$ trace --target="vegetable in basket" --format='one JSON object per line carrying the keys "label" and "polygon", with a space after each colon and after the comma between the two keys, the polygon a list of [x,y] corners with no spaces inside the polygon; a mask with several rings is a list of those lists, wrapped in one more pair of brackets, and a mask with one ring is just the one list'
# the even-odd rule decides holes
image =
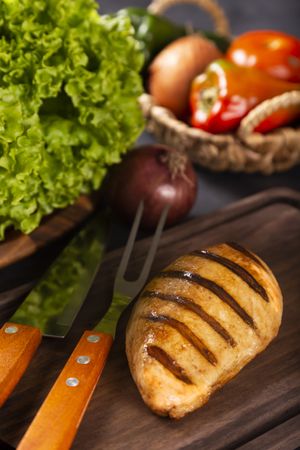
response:
{"label": "vegetable in basket", "polygon": [[256,67],[264,71],[277,78],[292,82],[300,82],[300,39],[282,32],[271,30],[257,30],[248,32],[236,38],[232,43],[226,55],[228,59],[238,65],[249,67]]}
{"label": "vegetable in basket", "polygon": [[[145,57],[145,66],[147,66],[160,51],[169,44],[179,38],[188,35],[190,32],[186,26],[176,24],[164,17],[150,13],[147,9],[134,7],[129,7],[119,11],[118,15],[122,17],[124,16],[129,17],[135,30],[135,36],[138,41],[141,42]],[[231,43],[228,38],[214,32],[195,30],[196,33],[213,42],[222,53],[225,53]]]}
{"label": "vegetable in basket", "polygon": [[222,58],[222,55],[215,45],[215,44],[205,38],[195,34],[178,39],[170,44],[156,56],[149,68],[148,87],[149,92],[155,100],[157,104],[169,109],[173,114],[179,118],[183,118],[188,114],[189,108],[189,94],[192,81],[198,74],[203,72],[208,64],[218,58]]}
{"label": "vegetable in basket", "polygon": [[93,0],[3,0],[0,5],[1,45],[0,64],[0,240],[4,237],[5,230],[11,226],[27,234],[38,226],[43,216],[50,213],[56,208],[62,208],[72,203],[82,193],[86,194],[99,187],[109,165],[118,162],[122,153],[136,140],[143,127],[143,119],[137,100],[142,91],[142,84],[139,73],[144,61],[139,43],[133,38],[134,31],[129,19],[125,17],[101,17],[97,12],[97,3]]}
{"label": "vegetable in basket", "polygon": [[[192,111],[191,122],[192,126],[199,128],[211,133],[226,133],[235,130],[239,125],[241,121],[248,113],[252,109],[263,101],[284,93],[289,91],[300,90],[300,84],[292,83],[277,79],[256,68],[240,67],[226,60],[221,59],[214,62],[209,65],[204,73],[195,78],[193,83],[190,97],[191,111]],[[272,114],[258,125],[254,130],[263,133],[288,123],[300,116],[300,105],[278,110]]]}

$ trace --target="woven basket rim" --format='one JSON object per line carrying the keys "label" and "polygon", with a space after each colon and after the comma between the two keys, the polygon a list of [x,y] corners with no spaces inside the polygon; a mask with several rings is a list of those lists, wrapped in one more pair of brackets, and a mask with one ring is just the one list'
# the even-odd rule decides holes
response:
{"label": "woven basket rim", "polygon": [[[265,134],[252,131],[245,131],[241,128],[229,133],[222,133],[214,134],[199,128],[193,127],[186,122],[177,118],[172,111],[167,108],[156,103],[155,98],[146,92],[140,96],[139,101],[142,106],[143,111],[147,118],[146,110],[151,108],[153,114],[153,108],[155,108],[156,113],[171,126],[178,129],[178,131],[184,131],[193,138],[196,138],[215,141],[216,143],[229,142],[237,138],[241,139],[246,137],[248,135],[252,135],[260,136],[262,139],[267,137],[276,135],[280,130],[285,129],[285,130],[290,129],[297,130],[300,126],[300,120],[293,126],[286,126],[275,129]],[[270,100],[279,100],[288,94],[288,98],[294,98],[294,104],[300,104],[300,91],[291,91],[275,97]],[[270,104],[269,103],[269,99],[257,106]],[[251,113],[256,110],[256,108],[249,112]]]}
{"label": "woven basket rim", "polygon": [[[164,144],[172,146],[188,153],[193,162],[197,163],[214,171],[221,171],[260,172],[264,174],[270,174],[274,172],[284,171],[300,163],[300,124],[294,127],[282,127],[265,134],[251,132],[243,134],[239,131],[229,134],[212,134],[200,129],[194,128],[176,118],[172,112],[165,108],[156,104],[152,96],[145,93],[140,98],[140,103],[146,122],[146,127],[149,132],[154,134],[158,140]],[[297,98],[300,97],[300,92],[297,92]]]}
{"label": "woven basket rim", "polygon": [[[283,171],[295,165],[300,163],[300,125],[295,127],[289,126],[278,128],[266,134],[257,133],[253,131],[268,115],[281,108],[285,108],[291,105],[300,105],[300,91],[292,91],[264,101],[249,112],[247,116],[242,120],[239,128],[236,132],[223,134],[213,134],[197,128],[192,127],[188,124],[176,118],[172,112],[162,106],[156,104],[154,98],[147,92],[140,97],[140,103],[147,122],[146,128],[155,135],[162,143],[180,148],[189,153],[193,161],[213,170],[228,170],[250,172],[259,172],[269,174],[278,171]],[[148,8],[151,13],[161,14],[170,7],[177,4],[194,4],[205,10],[212,16],[216,32],[222,30],[225,35],[230,35],[230,28],[226,15],[217,0],[153,0]]]}

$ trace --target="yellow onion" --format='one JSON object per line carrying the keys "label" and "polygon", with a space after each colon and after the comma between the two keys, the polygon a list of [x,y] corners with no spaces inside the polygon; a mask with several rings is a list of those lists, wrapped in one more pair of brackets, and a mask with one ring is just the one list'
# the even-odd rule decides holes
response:
{"label": "yellow onion", "polygon": [[176,117],[183,118],[188,112],[190,87],[194,78],[205,70],[206,66],[214,60],[220,58],[222,55],[213,42],[206,39],[198,35],[191,35],[178,39],[163,49],[153,61],[149,68],[148,90],[158,104],[167,108],[173,112]]}

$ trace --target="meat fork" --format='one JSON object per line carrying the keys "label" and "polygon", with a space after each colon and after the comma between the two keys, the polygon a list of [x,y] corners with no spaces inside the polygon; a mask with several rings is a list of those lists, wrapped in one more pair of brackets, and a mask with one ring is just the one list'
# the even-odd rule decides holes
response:
{"label": "meat fork", "polygon": [[112,303],[105,315],[92,331],[85,331],[56,381],[17,448],[19,450],[66,450],[70,448],[93,392],[100,377],[113,342],[119,317],[130,302],[141,290],[146,282],[154,259],[160,238],[168,213],[169,207],[165,207],[162,213],[143,267],[139,276],[136,281],[126,281],[125,275],[143,212],[143,202],[138,208],[133,225],[115,278]]}

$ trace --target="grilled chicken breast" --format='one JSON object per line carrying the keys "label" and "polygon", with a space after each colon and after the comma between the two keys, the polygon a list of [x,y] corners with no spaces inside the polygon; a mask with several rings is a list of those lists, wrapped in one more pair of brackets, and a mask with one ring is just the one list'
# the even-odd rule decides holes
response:
{"label": "grilled chicken breast", "polygon": [[266,264],[256,255],[235,243],[226,243],[203,250],[195,251],[179,258],[160,273],[146,286],[133,310],[126,332],[126,351],[132,375],[145,402],[154,412],[174,418],[180,418],[206,403],[212,393],[232,378],[251,360],[264,349],[277,334],[281,322],[282,312],[282,295],[276,279]]}

